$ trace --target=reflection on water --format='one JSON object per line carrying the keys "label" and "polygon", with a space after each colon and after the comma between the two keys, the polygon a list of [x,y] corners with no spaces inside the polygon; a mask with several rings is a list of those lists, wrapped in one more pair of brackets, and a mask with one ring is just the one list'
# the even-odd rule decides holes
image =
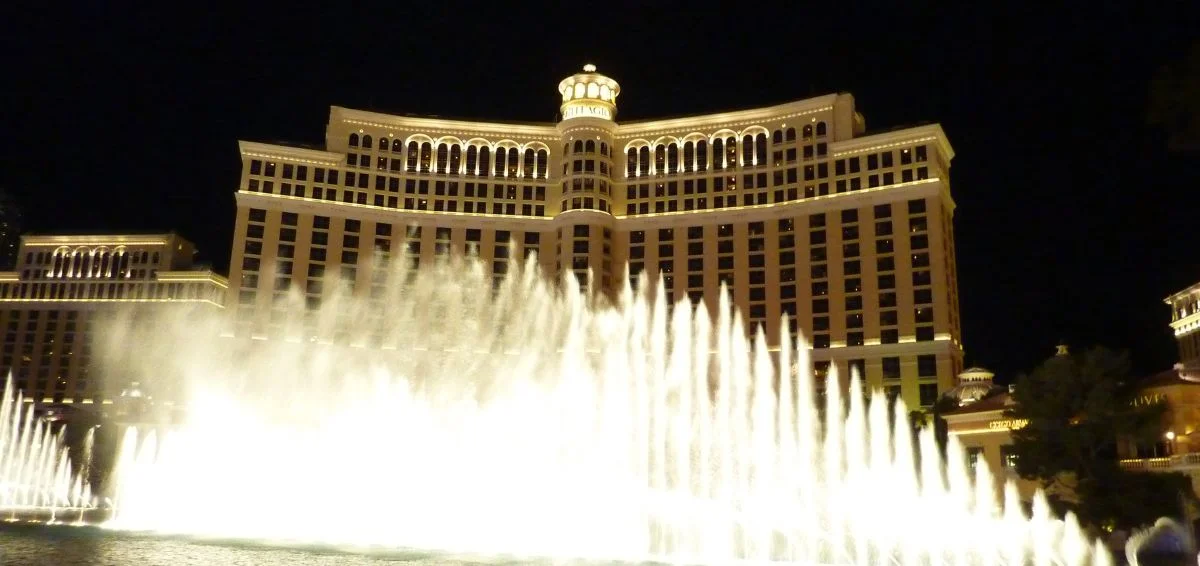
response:
{"label": "reflection on water", "polygon": [[342,566],[395,565],[428,566],[511,565],[532,563],[527,561],[480,559],[431,555],[427,553],[375,553],[362,549],[337,549],[325,547],[289,548],[264,546],[232,542],[134,535],[87,527],[2,524],[0,528],[0,566],[192,566],[266,566],[287,565]]}

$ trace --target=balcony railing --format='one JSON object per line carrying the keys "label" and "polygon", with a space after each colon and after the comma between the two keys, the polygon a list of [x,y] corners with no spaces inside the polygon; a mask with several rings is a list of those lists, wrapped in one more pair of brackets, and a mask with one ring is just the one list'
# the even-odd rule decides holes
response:
{"label": "balcony railing", "polygon": [[1175,471],[1192,468],[1200,468],[1200,453],[1190,453],[1175,456],[1154,458],[1134,459],[1125,459],[1120,461],[1121,467],[1127,470],[1144,471]]}

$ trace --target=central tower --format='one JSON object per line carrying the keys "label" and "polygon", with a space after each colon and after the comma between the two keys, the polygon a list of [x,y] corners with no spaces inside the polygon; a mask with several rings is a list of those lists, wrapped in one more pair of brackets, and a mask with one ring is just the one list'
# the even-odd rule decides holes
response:
{"label": "central tower", "polygon": [[[560,135],[563,150],[562,157],[560,214],[555,218],[560,241],[557,262],[560,271],[572,271],[582,286],[603,292],[611,292],[617,280],[611,255],[614,220],[612,215],[613,187],[613,154],[612,141],[615,130],[616,100],[621,88],[616,81],[596,72],[595,65],[587,64],[582,71],[562,80],[557,87],[562,100],[557,128]],[[594,278],[589,282],[587,275],[590,268]]]}

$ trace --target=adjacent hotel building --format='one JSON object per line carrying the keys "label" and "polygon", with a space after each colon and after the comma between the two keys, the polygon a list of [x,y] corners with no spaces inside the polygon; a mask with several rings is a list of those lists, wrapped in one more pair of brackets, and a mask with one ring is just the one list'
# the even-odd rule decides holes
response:
{"label": "adjacent hotel building", "polygon": [[418,266],[473,249],[498,278],[532,253],[547,275],[575,275],[588,292],[612,293],[621,287],[627,264],[635,285],[651,284],[661,275],[670,299],[715,304],[722,283],[751,326],[765,325],[769,342],[779,343],[779,317],[787,316],[789,331],[811,337],[819,369],[857,365],[870,383],[915,405],[932,406],[940,391],[952,387],[962,361],[949,171],[954,152],[938,124],[869,134],[850,94],[834,94],[768,107],[683,118],[617,122],[618,83],[590,65],[559,83],[560,119],[555,123],[509,123],[406,117],[332,106],[323,150],[243,141],[228,303],[235,336],[269,338],[284,316],[271,305],[294,286],[315,305],[341,276],[353,280],[357,292],[370,293],[374,253],[403,258]]}
{"label": "adjacent hotel building", "polygon": [[1178,345],[1180,361],[1189,372],[1197,374],[1196,379],[1200,382],[1200,282],[1165,298],[1165,303],[1170,306],[1172,315],[1170,327]]}
{"label": "adjacent hotel building", "polygon": [[158,309],[182,304],[222,309],[229,284],[225,278],[193,264],[194,245],[176,234],[145,235],[22,235],[14,272],[0,272],[0,323],[5,328],[3,348],[0,352],[0,373],[11,374],[15,385],[27,399],[45,404],[85,405],[107,403],[129,384],[118,382],[128,377],[117,368],[105,372],[96,343],[104,317],[123,309]]}

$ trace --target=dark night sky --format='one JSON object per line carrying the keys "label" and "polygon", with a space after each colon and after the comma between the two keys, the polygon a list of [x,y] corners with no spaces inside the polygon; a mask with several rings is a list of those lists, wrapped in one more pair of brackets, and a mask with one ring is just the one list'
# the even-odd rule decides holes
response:
{"label": "dark night sky", "polygon": [[117,10],[7,8],[0,32],[4,80],[0,88],[0,185],[23,203],[29,232],[174,230],[198,242],[202,259],[225,271],[228,262],[238,168],[237,139],[322,143],[330,104],[384,111],[489,119],[551,121],[557,109],[556,82],[589,61],[622,83],[621,118],[632,119],[754,107],[840,91],[853,93],[871,131],[925,121],[940,121],[957,153],[952,168],[966,362],[987,365],[1007,379],[1049,355],[1060,338],[1077,347],[1098,343],[1131,350],[1137,371],[1158,371],[1176,360],[1162,297],[1200,279],[1193,205],[1200,182],[1200,155],[1168,154],[1162,135],[1145,125],[1148,83],[1156,67],[1185,55],[1200,26],[1189,1],[1126,12],[1093,2],[1079,13],[1003,5],[1005,14],[929,11],[908,2],[900,13],[840,5],[826,14],[801,6],[783,9],[750,3],[656,11],[598,2],[581,15],[527,3],[503,3],[505,12],[467,5],[432,13],[396,2],[397,12],[338,3],[326,13],[291,14],[259,11],[130,13]]}

